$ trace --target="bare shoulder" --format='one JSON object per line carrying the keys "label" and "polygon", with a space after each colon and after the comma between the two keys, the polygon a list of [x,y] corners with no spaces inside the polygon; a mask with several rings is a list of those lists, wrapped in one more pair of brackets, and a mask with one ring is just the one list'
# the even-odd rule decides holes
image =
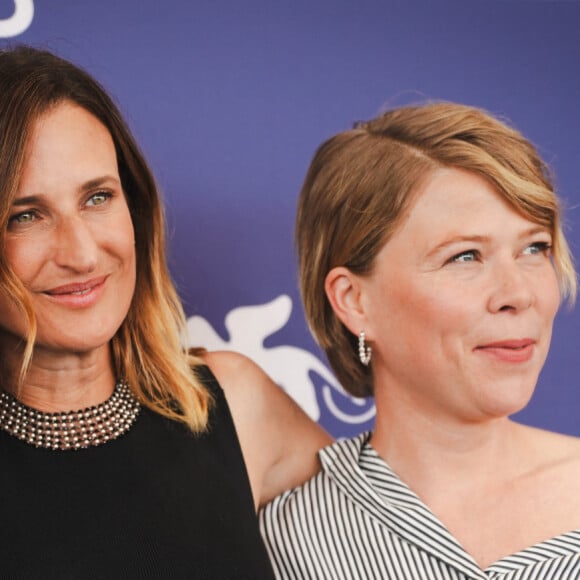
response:
{"label": "bare shoulder", "polygon": [[203,352],[202,357],[213,373],[224,390],[229,401],[230,399],[244,394],[247,400],[248,390],[255,391],[254,394],[260,394],[261,391],[265,391],[269,388],[267,375],[262,371],[262,369],[247,357],[241,354],[230,351]]}
{"label": "bare shoulder", "polygon": [[260,425],[255,424],[255,418],[265,419],[268,415],[275,414],[281,404],[284,407],[291,404],[283,390],[271,380],[269,376],[255,363],[247,357],[239,353],[228,351],[218,351],[204,354],[203,358],[215,376],[224,391],[238,431],[245,429],[247,425],[253,425],[253,429],[259,429]]}
{"label": "bare shoulder", "polygon": [[513,480],[512,506],[507,510],[515,521],[526,521],[527,530],[534,542],[550,537],[554,537],[567,532],[580,529],[580,494],[578,494],[578,481],[580,481],[580,438],[529,427],[523,427],[520,431],[523,444],[520,448],[522,452],[521,457],[523,468],[520,472],[520,476]]}
{"label": "bare shoulder", "polygon": [[559,479],[564,483],[567,479],[576,486],[580,472],[580,438],[577,437],[531,427],[523,427],[522,432],[527,444],[532,460],[532,466],[536,474]]}
{"label": "bare shoulder", "polygon": [[580,438],[578,437],[555,432],[532,427],[525,427],[526,431],[530,440],[534,445],[539,446],[544,453],[548,452],[550,455],[563,456],[580,456]]}
{"label": "bare shoulder", "polygon": [[318,470],[316,452],[331,441],[327,433],[306,415],[302,410],[261,368],[248,358],[238,353],[222,351],[203,354],[203,358],[224,390],[234,421],[244,456],[256,505],[260,505],[287,489],[303,482]]}
{"label": "bare shoulder", "polygon": [[205,352],[203,358],[215,376],[224,391],[239,434],[244,435],[244,430],[253,424],[255,429],[259,429],[261,425],[255,425],[255,419],[263,417],[268,411],[273,414],[276,410],[276,406],[270,407],[283,394],[281,390],[257,364],[247,357],[239,353],[228,351]]}

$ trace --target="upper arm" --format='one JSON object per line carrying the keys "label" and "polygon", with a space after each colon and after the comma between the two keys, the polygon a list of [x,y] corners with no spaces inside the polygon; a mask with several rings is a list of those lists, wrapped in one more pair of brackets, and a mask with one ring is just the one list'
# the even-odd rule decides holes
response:
{"label": "upper arm", "polygon": [[232,414],[248,472],[256,507],[265,503],[283,491],[303,482],[317,472],[319,467],[316,451],[331,442],[330,436],[306,415],[298,405],[254,363],[244,356],[233,352],[206,353],[203,357],[223,388]]}

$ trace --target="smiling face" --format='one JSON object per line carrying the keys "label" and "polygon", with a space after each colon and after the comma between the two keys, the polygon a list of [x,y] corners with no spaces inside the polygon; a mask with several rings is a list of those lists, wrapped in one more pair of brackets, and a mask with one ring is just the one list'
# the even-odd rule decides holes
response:
{"label": "smiling face", "polygon": [[[125,318],[134,292],[136,267],[133,225],[120,181],[114,144],[108,131],[95,117],[76,105],[66,102],[50,110],[37,121],[31,136],[21,179],[6,232],[6,257],[12,269],[26,289],[36,316],[38,329],[35,348],[57,351],[84,352],[100,348],[105,348]],[[0,343],[3,348],[26,335],[24,318],[10,297],[0,292]]]}
{"label": "smiling face", "polygon": [[559,305],[559,288],[550,257],[551,233],[517,214],[483,178],[462,170],[449,168],[436,171],[419,191],[408,215],[378,255],[372,273],[359,279],[364,316],[359,322],[363,327],[350,329],[356,333],[363,328],[373,347],[373,373],[377,396],[404,399],[415,408],[437,414],[444,413],[470,421],[509,415],[521,409],[529,400],[548,351],[553,320]]}

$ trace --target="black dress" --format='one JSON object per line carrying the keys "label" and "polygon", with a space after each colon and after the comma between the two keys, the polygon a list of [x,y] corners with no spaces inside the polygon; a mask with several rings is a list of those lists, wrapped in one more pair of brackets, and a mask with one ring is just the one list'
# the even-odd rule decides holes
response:
{"label": "black dress", "polygon": [[214,395],[215,405],[210,415],[209,432],[196,437],[181,425],[143,408],[136,422],[126,434],[101,446],[75,451],[58,451],[36,448],[0,430],[0,578],[5,579],[179,578],[200,579],[268,579],[273,577],[266,553],[259,536],[249,483],[234,425],[222,390],[207,369],[202,369],[204,380]]}

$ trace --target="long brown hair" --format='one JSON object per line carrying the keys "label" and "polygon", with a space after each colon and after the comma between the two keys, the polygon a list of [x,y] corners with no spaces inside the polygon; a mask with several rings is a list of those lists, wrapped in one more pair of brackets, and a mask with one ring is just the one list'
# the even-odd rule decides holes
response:
{"label": "long brown hair", "polygon": [[142,403],[164,416],[186,423],[195,432],[206,427],[210,395],[191,370],[201,359],[190,356],[182,346],[185,330],[185,316],[166,263],[165,220],[157,186],[150,170],[119,110],[102,86],[81,68],[47,51],[26,47],[18,47],[0,52],[0,282],[19,306],[27,322],[26,346],[21,366],[20,381],[24,378],[32,357],[36,332],[35,316],[25,289],[6,261],[5,251],[5,234],[13,200],[16,194],[25,159],[27,145],[35,122],[54,106],[67,101],[79,105],[97,118],[110,132],[115,146],[120,178],[134,225],[137,263],[137,276],[135,293],[125,320],[112,340],[113,362],[117,376],[126,379]]}

